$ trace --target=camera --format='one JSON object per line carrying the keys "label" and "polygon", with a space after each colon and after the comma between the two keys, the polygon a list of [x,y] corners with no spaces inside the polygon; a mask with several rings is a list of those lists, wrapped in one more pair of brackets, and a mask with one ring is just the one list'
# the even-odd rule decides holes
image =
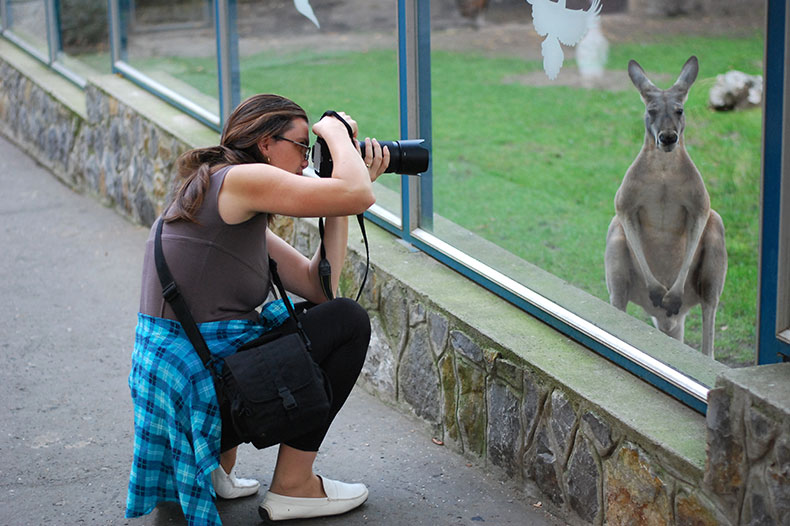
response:
{"label": "camera", "polygon": [[[406,175],[419,175],[428,169],[429,161],[429,151],[423,144],[425,139],[415,139],[411,140],[389,141],[378,141],[382,148],[388,147],[390,154],[390,161],[384,173],[396,173]],[[331,177],[333,164],[329,149],[325,141],[319,137],[312,149],[312,160],[315,173],[321,177]],[[360,145],[362,157],[365,155],[365,141],[357,141]]]}

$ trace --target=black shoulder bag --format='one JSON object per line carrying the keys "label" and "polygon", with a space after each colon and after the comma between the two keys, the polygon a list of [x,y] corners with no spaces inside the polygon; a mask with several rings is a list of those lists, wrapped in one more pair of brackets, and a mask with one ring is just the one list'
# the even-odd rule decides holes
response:
{"label": "black shoulder bag", "polygon": [[[204,364],[212,375],[220,404],[228,404],[233,427],[240,438],[260,449],[297,437],[322,425],[328,417],[331,400],[331,389],[323,371],[309,354],[311,344],[287,297],[277,271],[276,262],[269,257],[270,272],[277,289],[289,312],[289,319],[286,326],[267,333],[243,346],[235,353],[222,359],[212,356],[169,270],[163,254],[161,238],[163,222],[160,218],[155,237],[155,262],[165,300],[169,303]],[[216,372],[221,365],[221,373]]]}

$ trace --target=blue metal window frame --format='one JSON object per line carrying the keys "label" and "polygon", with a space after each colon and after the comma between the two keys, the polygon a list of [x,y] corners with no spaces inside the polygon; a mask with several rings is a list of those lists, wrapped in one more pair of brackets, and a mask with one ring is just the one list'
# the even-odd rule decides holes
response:
{"label": "blue metal window frame", "polygon": [[112,70],[159,97],[215,130],[220,131],[226,117],[240,101],[240,81],[238,51],[237,14],[237,0],[212,0],[214,13],[217,49],[219,106],[219,114],[215,114],[149,77],[128,63],[127,46],[127,38],[128,16],[130,8],[129,0],[107,0],[110,23]]}
{"label": "blue metal window frame", "polygon": [[59,73],[81,88],[85,87],[86,81],[83,77],[73,72],[58,61],[62,51],[60,12],[60,0],[44,0],[45,12],[45,28],[47,43],[47,52],[43,53],[13,32],[13,25],[10,21],[10,11],[8,7],[8,0],[0,0],[0,17],[2,17],[2,25],[0,25],[0,34],[33,57]]}
{"label": "blue metal window frame", "polygon": [[790,225],[782,225],[780,221],[781,199],[788,200],[781,193],[783,177],[790,177],[789,167],[783,165],[790,157],[790,152],[783,152],[784,134],[787,130],[786,115],[788,73],[785,69],[787,62],[788,44],[787,40],[788,8],[785,0],[769,0],[767,8],[767,27],[764,76],[763,171],[763,180],[761,201],[760,276],[759,286],[758,343],[757,364],[768,364],[790,359],[790,345],[777,337],[777,322],[779,290],[779,253],[782,228],[788,229]]}

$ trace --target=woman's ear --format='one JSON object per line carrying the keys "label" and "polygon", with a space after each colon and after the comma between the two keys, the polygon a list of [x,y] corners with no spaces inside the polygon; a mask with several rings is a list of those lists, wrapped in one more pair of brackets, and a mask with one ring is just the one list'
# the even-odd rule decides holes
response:
{"label": "woman's ear", "polygon": [[270,162],[269,150],[272,140],[270,137],[260,139],[257,143],[257,146],[261,154],[268,164]]}

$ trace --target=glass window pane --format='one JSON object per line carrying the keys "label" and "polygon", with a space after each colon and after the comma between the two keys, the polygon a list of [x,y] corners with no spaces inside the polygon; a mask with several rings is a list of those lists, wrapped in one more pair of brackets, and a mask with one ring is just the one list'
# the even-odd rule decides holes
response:
{"label": "glass window pane", "polygon": [[[715,358],[734,367],[754,362],[755,342],[762,109],[744,100],[742,109],[714,111],[708,99],[720,76],[734,70],[759,78],[763,71],[764,5],[763,1],[729,2],[645,2],[605,2],[599,25],[580,46],[570,47],[534,31],[530,3],[489,3],[485,11],[476,10],[477,2],[432,1],[432,73],[434,234],[513,279],[541,287],[541,272],[546,271],[605,302],[609,302],[604,259],[608,230],[614,215],[614,199],[626,172],[645,142],[645,106],[627,71],[630,58],[639,62],[655,85],[665,90],[674,84],[690,55],[698,56],[699,74],[685,104],[684,145],[706,185],[711,205],[723,218],[729,263],[715,324]],[[665,202],[665,212],[647,215],[644,209],[637,214],[641,221],[666,221],[648,226],[669,240],[669,223],[682,224],[677,215],[686,213],[673,182],[654,181],[655,203]],[[701,307],[692,307],[685,321],[685,343],[699,350],[702,338]],[[543,53],[565,56],[557,77],[551,80],[544,69]],[[631,301],[626,312],[645,322],[644,331],[656,332],[645,310]],[[674,270],[660,277],[670,288],[683,250],[672,254]],[[590,9],[588,0],[567,1],[567,11]],[[560,31],[571,27],[572,13],[559,14]],[[562,295],[549,287],[538,291],[559,302]],[[669,158],[671,153],[654,153],[657,163]],[[685,241],[676,229],[672,243]],[[690,272],[697,285],[699,272]],[[748,77],[757,87],[761,79]]]}
{"label": "glass window pane", "polygon": [[108,24],[107,2],[98,2],[94,0],[60,0],[60,12],[61,44],[63,53],[58,58],[67,68],[84,77],[92,73],[109,73],[111,69],[111,59],[109,49]]}
{"label": "glass window pane", "polygon": [[[396,13],[397,1],[341,0],[329,3],[311,0],[312,13],[321,28],[295,9],[293,1],[266,3],[241,0],[238,5],[240,69],[243,99],[255,93],[275,93],[289,98],[304,107],[313,123],[327,110],[345,111],[358,122],[360,138],[375,137],[380,140],[399,140]],[[376,187],[377,203],[400,218],[400,177],[394,174],[383,174],[378,180]]]}
{"label": "glass window pane", "polygon": [[8,24],[14,35],[21,39],[25,44],[30,46],[44,57],[48,57],[48,48],[46,28],[46,9],[44,0],[8,0],[7,9]]}
{"label": "glass window pane", "polygon": [[150,78],[215,115],[219,115],[217,59],[216,54],[217,47],[211,0],[172,0],[165,2],[154,0],[129,0],[129,11],[127,15],[127,63]]}

